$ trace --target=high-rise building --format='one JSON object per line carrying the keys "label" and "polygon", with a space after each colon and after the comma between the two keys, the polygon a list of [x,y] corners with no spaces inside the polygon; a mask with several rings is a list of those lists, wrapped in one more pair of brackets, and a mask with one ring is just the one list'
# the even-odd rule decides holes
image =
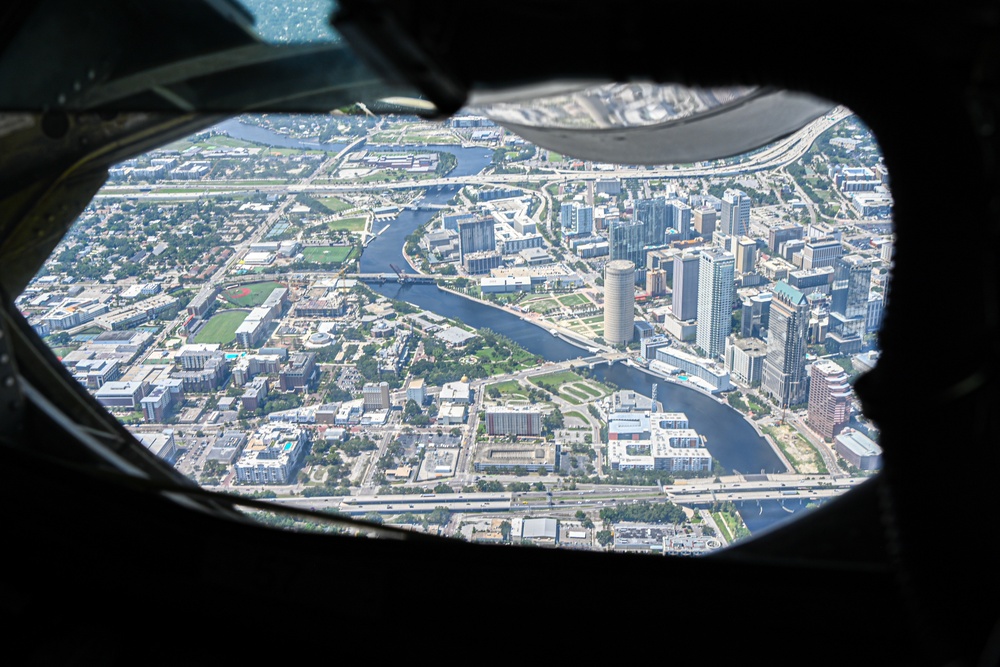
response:
{"label": "high-rise building", "polygon": [[769,323],[769,314],[772,295],[769,291],[746,296],[741,300],[742,306],[740,336],[744,338],[763,338]]}
{"label": "high-rise building", "polygon": [[870,295],[868,300],[866,326],[866,332],[871,333],[879,330],[884,313],[884,307],[885,301],[883,295],[878,293]]}
{"label": "high-rise building", "polygon": [[780,406],[798,405],[806,401],[807,378],[805,370],[805,350],[809,316],[809,305],[805,295],[783,281],[779,281],[774,288],[769,313],[769,323],[767,339],[767,355],[764,362],[762,389]]}
{"label": "high-rise building", "polygon": [[825,338],[825,343],[829,351],[850,354],[858,353],[863,346],[863,339],[868,331],[867,327],[869,294],[871,279],[871,264],[869,260],[859,255],[847,255],[837,259],[833,272],[828,331]]}
{"label": "high-rise building", "polygon": [[672,308],[675,318],[684,321],[697,319],[698,313],[699,285],[699,274],[700,260],[697,254],[686,254],[675,257],[673,264],[673,295]]}
{"label": "high-rise building", "polygon": [[726,234],[737,237],[747,235],[749,230],[751,202],[750,197],[740,190],[729,189],[724,192],[722,199],[720,222],[722,230]]}
{"label": "high-rise building", "polygon": [[846,426],[850,418],[850,403],[851,389],[846,372],[837,364],[824,358],[810,365],[810,384],[807,415],[807,419],[811,427],[825,438],[833,438]]}
{"label": "high-rise building", "polygon": [[837,261],[843,254],[843,248],[840,242],[832,238],[826,237],[807,241],[802,249],[802,269],[810,269],[835,266]]}
{"label": "high-rise building", "polygon": [[725,366],[733,378],[742,383],[751,386],[756,386],[760,384],[762,376],[763,362],[766,356],[766,345],[764,341],[754,338],[740,338],[733,334],[726,339]]}
{"label": "high-rise building", "polygon": [[671,200],[669,203],[672,210],[672,221],[671,226],[679,233],[679,240],[688,240],[693,237],[692,228],[692,210],[689,205],[679,200]]}
{"label": "high-rise building", "polygon": [[424,404],[426,396],[426,390],[424,378],[412,378],[407,382],[406,391],[407,400],[414,400],[420,407]]}
{"label": "high-rise building", "polygon": [[495,232],[493,220],[489,218],[478,218],[478,219],[462,221],[458,223],[460,261],[464,264],[466,255],[477,252],[492,251],[496,249]]}
{"label": "high-rise building", "polygon": [[635,314],[635,264],[627,260],[611,260],[605,267],[604,336],[606,342],[611,345],[627,344],[633,339]]}
{"label": "high-rise building", "polygon": [[757,252],[757,245],[755,241],[748,237],[744,236],[739,238],[736,242],[735,256],[736,260],[736,272],[740,274],[750,273],[754,270]]}
{"label": "high-rise building", "polygon": [[643,222],[636,221],[616,221],[608,227],[610,261],[625,260],[634,264],[635,268],[641,269],[645,267],[646,254],[644,250],[646,243],[646,230]]}
{"label": "high-rise building", "polygon": [[486,434],[492,436],[499,436],[510,435],[534,437],[541,435],[541,412],[538,408],[530,407],[486,407],[485,414]]}
{"label": "high-rise building", "polygon": [[710,358],[721,358],[725,350],[725,340],[731,329],[735,274],[735,259],[732,254],[716,249],[709,249],[701,252],[700,259],[698,281],[698,302],[696,343]]}
{"label": "high-rise building", "polygon": [[573,203],[567,203],[560,206],[560,222],[564,232],[569,235],[589,235],[593,233],[594,223],[593,208],[589,206],[584,206]]}
{"label": "high-rise building", "polygon": [[657,297],[666,294],[667,282],[667,275],[665,270],[661,269],[653,269],[646,272],[646,291],[649,296]]}
{"label": "high-rise building", "polygon": [[667,202],[661,197],[654,199],[641,199],[636,202],[635,209],[635,219],[644,226],[644,244],[650,246],[659,246],[666,243],[666,229],[670,227],[672,208],[668,207]]}
{"label": "high-rise building", "polygon": [[792,240],[802,239],[804,235],[804,230],[803,226],[797,223],[793,223],[782,225],[774,225],[769,229],[768,238],[768,247],[772,254],[779,254],[781,250],[781,245],[786,242]]}
{"label": "high-rise building", "polygon": [[716,228],[717,218],[717,212],[713,206],[701,206],[693,210],[693,221],[694,231],[703,238],[710,239]]}
{"label": "high-rise building", "polygon": [[834,268],[832,292],[831,312],[843,315],[843,330],[845,334],[861,336],[865,335],[865,322],[867,315],[872,270],[870,261],[862,256],[853,254],[838,258]]}
{"label": "high-rise building", "polygon": [[366,383],[363,387],[362,392],[364,401],[363,406],[366,411],[373,410],[386,410],[391,408],[390,390],[387,382],[383,381],[378,383]]}

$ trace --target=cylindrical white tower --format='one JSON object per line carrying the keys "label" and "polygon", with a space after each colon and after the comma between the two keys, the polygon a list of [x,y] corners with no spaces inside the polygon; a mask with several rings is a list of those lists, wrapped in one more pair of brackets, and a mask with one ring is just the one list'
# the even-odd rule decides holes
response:
{"label": "cylindrical white tower", "polygon": [[605,268],[604,339],[610,345],[625,345],[632,341],[634,334],[635,278],[635,263],[627,260],[615,260],[607,263]]}

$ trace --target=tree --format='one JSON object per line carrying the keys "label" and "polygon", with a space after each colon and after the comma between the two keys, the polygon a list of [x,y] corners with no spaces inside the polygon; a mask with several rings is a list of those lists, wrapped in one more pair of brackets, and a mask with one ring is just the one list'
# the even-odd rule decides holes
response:
{"label": "tree", "polygon": [[500,523],[499,528],[503,539],[507,543],[510,539],[512,525],[509,521],[505,520]]}
{"label": "tree", "polygon": [[503,483],[495,480],[480,480],[475,484],[479,492],[488,493],[501,493],[505,491]]}
{"label": "tree", "polygon": [[597,532],[596,537],[597,541],[602,547],[606,547],[613,542],[613,535],[612,531],[608,530],[602,530]]}
{"label": "tree", "polygon": [[428,523],[438,525],[445,525],[450,521],[451,513],[445,506],[436,506],[431,513],[427,515],[427,519]]}

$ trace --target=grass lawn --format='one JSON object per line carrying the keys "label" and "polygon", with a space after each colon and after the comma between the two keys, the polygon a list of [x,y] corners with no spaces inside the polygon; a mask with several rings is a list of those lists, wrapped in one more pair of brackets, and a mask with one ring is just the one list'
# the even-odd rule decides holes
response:
{"label": "grass lawn", "polygon": [[222,293],[223,297],[229,302],[241,307],[253,307],[262,304],[268,297],[274,289],[285,286],[276,282],[263,282],[259,283],[253,283],[239,286],[226,290]]}
{"label": "grass lawn", "polygon": [[328,228],[332,231],[340,231],[344,230],[352,232],[359,232],[364,231],[367,221],[365,217],[353,217],[339,220],[335,220],[328,223]]}
{"label": "grass lawn", "polygon": [[571,307],[582,305],[590,304],[590,300],[586,296],[575,294],[571,294],[562,296],[558,297],[558,299],[564,306]]}
{"label": "grass lawn", "polygon": [[549,163],[554,163],[563,162],[564,160],[563,156],[557,153],[550,151],[548,153],[548,159],[547,157]]}
{"label": "grass lawn", "polygon": [[520,384],[520,383],[515,380],[508,381],[492,384],[486,387],[487,392],[490,389],[495,388],[502,394],[522,393],[523,389]]}
{"label": "grass lawn", "polygon": [[222,311],[212,317],[195,337],[194,343],[216,343],[225,345],[235,340],[235,331],[241,325],[249,313],[238,311]]}
{"label": "grass lawn", "polygon": [[318,198],[319,202],[333,212],[338,212],[352,208],[353,205],[337,197],[327,197],[323,198]]}
{"label": "grass lawn", "polygon": [[567,385],[560,388],[559,392],[565,396],[567,395],[572,396],[578,399],[583,400],[589,400],[590,397],[586,394],[575,388],[575,386]]}
{"label": "grass lawn", "polygon": [[341,264],[349,258],[353,250],[353,246],[312,246],[303,249],[304,261],[325,264]]}
{"label": "grass lawn", "polygon": [[714,511],[711,515],[715,521],[720,530],[726,533],[724,537],[728,542],[732,542],[734,538],[732,531],[730,529],[728,521],[724,518],[722,514]]}
{"label": "grass lawn", "polygon": [[603,323],[604,318],[603,315],[599,315],[590,317],[582,319],[583,323],[592,324]]}
{"label": "grass lawn", "polygon": [[484,361],[495,362],[504,359],[499,357],[497,351],[491,347],[484,347],[474,353],[476,357]]}
{"label": "grass lawn", "polygon": [[524,307],[533,312],[543,313],[553,308],[556,308],[560,305],[555,301],[551,299],[544,299],[523,303]]}
{"label": "grass lawn", "polygon": [[575,418],[581,421],[586,423],[588,421],[586,417],[582,414],[575,411],[572,411],[564,413],[564,417],[569,418]]}
{"label": "grass lawn", "polygon": [[574,384],[574,388],[580,391],[587,393],[596,398],[601,396],[602,392],[599,391],[592,386],[584,383],[579,383],[575,385]]}
{"label": "grass lawn", "polygon": [[573,371],[562,371],[529,378],[530,382],[549,391],[553,391],[558,392],[563,385],[569,383],[582,382],[584,379]]}

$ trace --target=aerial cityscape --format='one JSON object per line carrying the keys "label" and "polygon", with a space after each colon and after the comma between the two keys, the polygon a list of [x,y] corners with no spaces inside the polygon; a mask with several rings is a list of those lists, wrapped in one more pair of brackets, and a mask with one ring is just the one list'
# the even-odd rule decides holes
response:
{"label": "aerial cityscape", "polygon": [[[835,497],[880,469],[878,434],[860,412],[850,385],[875,364],[893,254],[890,181],[872,134],[850,111],[839,106],[791,136],[751,153],[717,161],[654,167],[604,164],[575,159],[529,144],[474,108],[438,123],[353,109],[325,116],[243,115],[119,165],[16,305],[73,376],[158,456],[203,487],[473,541],[684,555],[707,553]],[[660,97],[633,85],[615,93],[629,104],[620,124],[655,120],[664,104],[702,108],[706,101]],[[259,520],[298,530],[327,530],[322,521],[258,513]]]}

